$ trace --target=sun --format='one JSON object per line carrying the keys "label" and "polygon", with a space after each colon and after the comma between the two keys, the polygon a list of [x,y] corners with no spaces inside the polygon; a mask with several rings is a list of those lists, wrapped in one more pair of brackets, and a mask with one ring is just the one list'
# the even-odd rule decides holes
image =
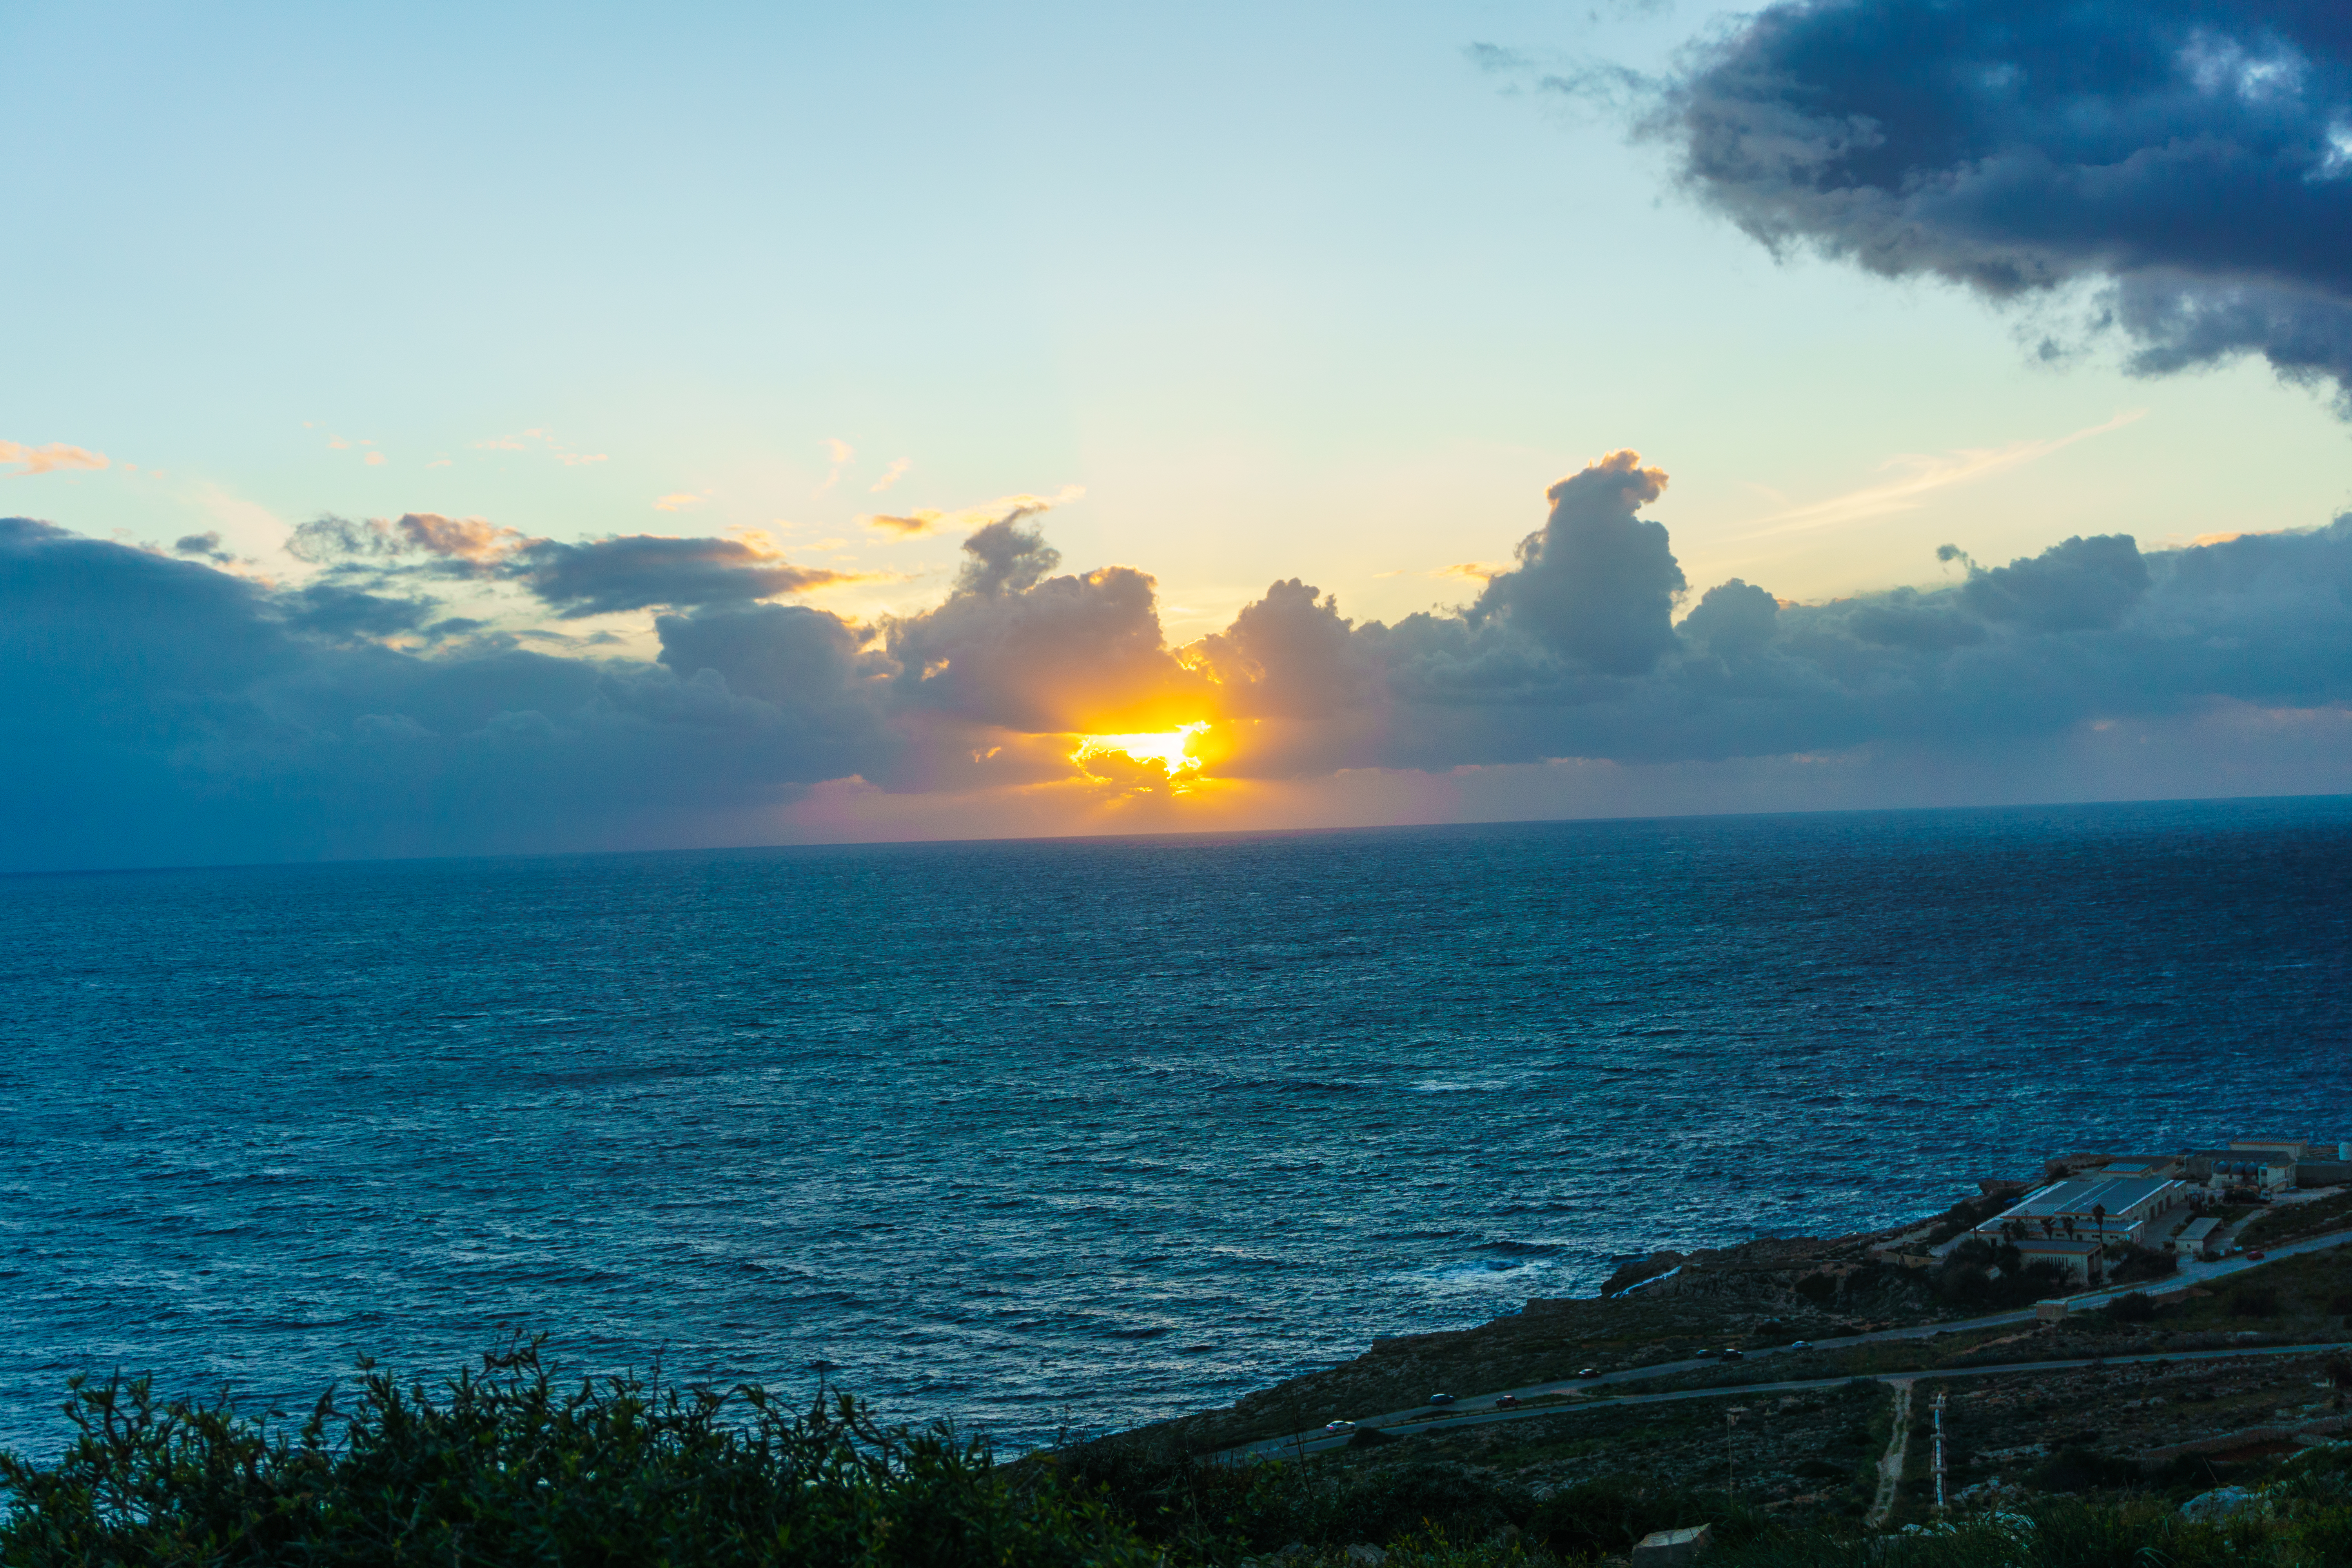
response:
{"label": "sun", "polygon": [[1202,760],[1188,753],[1188,746],[1193,736],[1210,728],[1208,721],[1195,721],[1164,731],[1082,735],[1070,755],[1071,761],[1082,768],[1089,759],[1120,753],[1139,763],[1161,765],[1171,781],[1201,769]]}

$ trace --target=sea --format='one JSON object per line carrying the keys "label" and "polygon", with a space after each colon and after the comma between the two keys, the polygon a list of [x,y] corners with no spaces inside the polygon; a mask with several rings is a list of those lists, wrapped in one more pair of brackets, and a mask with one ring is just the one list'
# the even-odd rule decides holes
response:
{"label": "sea", "polygon": [[1398,1335],[1480,1324],[1540,1298],[1591,1293],[1622,1259],[1770,1235],[1840,1235],[1926,1214],[2063,1150],[2167,1151],[2252,1134],[2352,1137],[2352,797],[283,866],[0,879],[0,1447],[56,1452],[69,1375],[151,1373],[160,1391],[301,1408],[362,1359],[435,1379],[525,1333],[563,1367],[861,1395],[887,1421],[946,1422],[1007,1452],[1214,1405]]}

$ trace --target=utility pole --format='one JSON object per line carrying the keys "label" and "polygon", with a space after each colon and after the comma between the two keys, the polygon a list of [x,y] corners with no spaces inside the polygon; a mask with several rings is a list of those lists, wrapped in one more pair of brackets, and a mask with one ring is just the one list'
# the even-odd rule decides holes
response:
{"label": "utility pole", "polygon": [[1944,1418],[1947,1394],[1939,1389],[1933,1405],[1933,1467],[1936,1509],[1939,1515],[1946,1513]]}

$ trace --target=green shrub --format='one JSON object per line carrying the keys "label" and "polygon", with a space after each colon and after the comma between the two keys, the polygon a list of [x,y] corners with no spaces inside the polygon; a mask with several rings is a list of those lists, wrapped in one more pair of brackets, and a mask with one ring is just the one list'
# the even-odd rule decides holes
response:
{"label": "green shrub", "polygon": [[1765,1526],[1761,1513],[1727,1500],[1723,1492],[1650,1485],[1622,1477],[1609,1476],[1583,1482],[1555,1492],[1537,1505],[1526,1533],[1546,1543],[1554,1554],[1572,1562],[1582,1556],[1624,1553],[1649,1532],[1706,1523],[1721,1545],[1754,1539]]}
{"label": "green shrub", "polygon": [[158,1403],[147,1380],[73,1381],[68,1412],[79,1433],[51,1466],[0,1455],[0,1562],[16,1568],[82,1563],[182,1565],[657,1563],[797,1565],[1147,1564],[1155,1555],[1101,1501],[1076,1499],[1045,1474],[1017,1489],[983,1451],[942,1427],[921,1433],[880,1428],[847,1397],[790,1415],[755,1388],[723,1393],[614,1376],[558,1390],[531,1343],[486,1359],[483,1373],[461,1375],[436,1394],[369,1371],[348,1411],[324,1397],[297,1429],[239,1415],[227,1404]]}
{"label": "green shrub", "polygon": [[2169,1279],[2177,1275],[2179,1266],[2179,1255],[2168,1251],[2130,1244],[2126,1246],[2120,1258],[2108,1268],[2107,1277],[2114,1283],[2126,1283]]}
{"label": "green shrub", "polygon": [[2228,1306],[2232,1316],[2246,1318],[2265,1318],[2276,1316],[2281,1309],[2280,1293],[2274,1286],[2243,1286],[2232,1293]]}

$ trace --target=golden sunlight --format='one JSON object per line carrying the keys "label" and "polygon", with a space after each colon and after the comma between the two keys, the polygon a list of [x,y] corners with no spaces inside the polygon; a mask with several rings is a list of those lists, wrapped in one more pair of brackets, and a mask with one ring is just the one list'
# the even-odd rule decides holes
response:
{"label": "golden sunlight", "polygon": [[1077,747],[1070,753],[1071,761],[1082,767],[1091,758],[1120,753],[1139,763],[1161,765],[1171,780],[1201,768],[1201,759],[1188,754],[1188,746],[1193,736],[1209,729],[1208,721],[1194,721],[1166,731],[1080,736]]}

